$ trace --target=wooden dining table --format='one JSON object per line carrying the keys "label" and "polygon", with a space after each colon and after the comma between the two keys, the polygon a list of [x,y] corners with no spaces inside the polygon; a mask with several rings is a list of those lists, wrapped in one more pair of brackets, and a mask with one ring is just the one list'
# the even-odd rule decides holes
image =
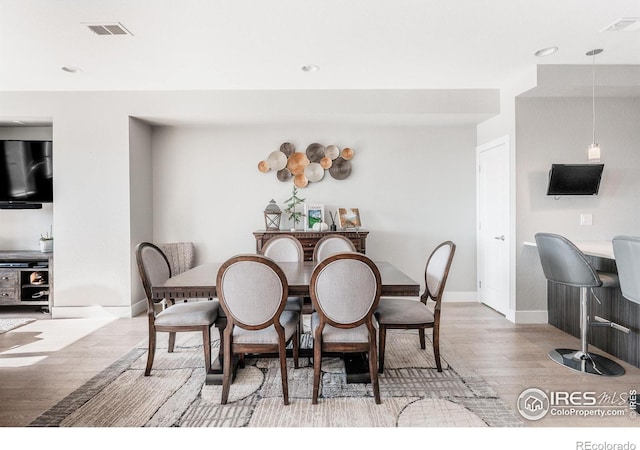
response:
{"label": "wooden dining table", "polygon": [[[164,282],[151,287],[152,295],[155,300],[170,299],[177,302],[183,299],[199,298],[212,299],[217,297],[215,284],[218,271],[223,263],[219,262],[202,264],[170,278]],[[375,261],[381,276],[381,296],[419,296],[420,284],[390,263],[383,261]],[[302,262],[277,262],[278,266],[282,269],[287,279],[289,296],[295,296],[308,297],[311,275],[317,263],[310,261]],[[206,378],[206,384],[222,384],[222,345],[221,343],[218,357],[212,361],[212,367]],[[216,321],[216,326],[220,328],[225,326],[226,321]],[[350,380],[357,381],[367,379],[355,376]]]}

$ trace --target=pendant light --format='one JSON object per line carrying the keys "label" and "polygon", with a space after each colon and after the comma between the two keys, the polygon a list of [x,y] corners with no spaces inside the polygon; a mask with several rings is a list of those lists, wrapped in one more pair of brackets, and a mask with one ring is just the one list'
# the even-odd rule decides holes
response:
{"label": "pendant light", "polygon": [[604,49],[594,49],[586,53],[587,56],[592,56],[592,114],[593,120],[592,127],[593,131],[592,140],[592,144],[589,145],[588,150],[588,162],[600,162],[600,147],[598,143],[596,143],[595,136],[595,68],[595,55],[602,53]]}

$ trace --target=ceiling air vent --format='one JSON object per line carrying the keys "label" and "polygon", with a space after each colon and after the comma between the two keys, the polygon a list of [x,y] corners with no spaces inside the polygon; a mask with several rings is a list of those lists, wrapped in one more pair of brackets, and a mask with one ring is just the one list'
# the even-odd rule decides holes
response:
{"label": "ceiling air vent", "polygon": [[613,23],[601,30],[602,31],[640,31],[640,18],[636,17],[634,18],[622,18]]}
{"label": "ceiling air vent", "polygon": [[121,23],[117,22],[117,23],[90,24],[85,24],[92,32],[96,34],[101,36],[112,35],[132,35],[132,33],[125,28]]}

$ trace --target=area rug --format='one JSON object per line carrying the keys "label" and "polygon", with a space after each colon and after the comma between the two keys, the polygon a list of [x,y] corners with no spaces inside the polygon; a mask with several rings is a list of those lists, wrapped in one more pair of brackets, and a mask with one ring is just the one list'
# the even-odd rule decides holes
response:
{"label": "area rug", "polygon": [[[437,372],[430,344],[425,351],[419,349],[417,334],[407,331],[388,332],[385,374],[379,376],[382,404],[376,406],[370,384],[347,383],[344,364],[341,358],[324,358],[320,398],[317,405],[311,405],[313,370],[310,358],[301,358],[299,369],[294,369],[292,360],[288,361],[288,374],[290,405],[283,405],[278,359],[262,358],[248,358],[231,386],[228,405],[220,405],[221,386],[204,384],[201,338],[199,333],[179,333],[174,353],[167,353],[165,336],[161,336],[151,376],[145,378],[146,342],[141,343],[126,355],[32,422],[31,427],[448,427],[512,427],[523,426],[521,419],[497,397],[490,387],[451,352],[446,352],[442,372]],[[212,342],[215,354],[220,343],[217,339]],[[461,369],[454,369],[452,359]]]}
{"label": "area rug", "polygon": [[35,321],[37,319],[27,318],[0,318],[0,334],[2,334],[22,326]]}

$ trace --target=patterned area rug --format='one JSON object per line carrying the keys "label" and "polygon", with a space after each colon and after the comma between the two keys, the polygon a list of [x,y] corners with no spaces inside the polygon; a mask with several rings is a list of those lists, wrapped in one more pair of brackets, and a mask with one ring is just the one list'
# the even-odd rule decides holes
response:
{"label": "patterned area rug", "polygon": [[[32,422],[29,426],[90,427],[451,427],[506,427],[523,426],[521,419],[501,401],[488,385],[451,352],[444,352],[443,371],[437,372],[429,342],[426,350],[420,350],[416,333],[409,331],[388,332],[385,374],[379,376],[382,405],[375,405],[370,384],[347,383],[344,364],[340,358],[323,358],[321,393],[318,405],[311,405],[313,369],[309,358],[301,358],[299,369],[294,369],[290,359],[288,373],[290,405],[283,406],[278,359],[260,358],[247,358],[245,368],[239,370],[230,390],[229,404],[220,405],[221,386],[205,385],[200,333],[179,333],[175,351],[171,354],[166,351],[166,336],[161,335],[151,376],[145,378],[146,342],[142,343],[125,356]],[[214,350],[220,341],[214,340]]]}
{"label": "patterned area rug", "polygon": [[27,318],[0,318],[0,334],[2,334],[27,324],[35,321],[37,319]]}

